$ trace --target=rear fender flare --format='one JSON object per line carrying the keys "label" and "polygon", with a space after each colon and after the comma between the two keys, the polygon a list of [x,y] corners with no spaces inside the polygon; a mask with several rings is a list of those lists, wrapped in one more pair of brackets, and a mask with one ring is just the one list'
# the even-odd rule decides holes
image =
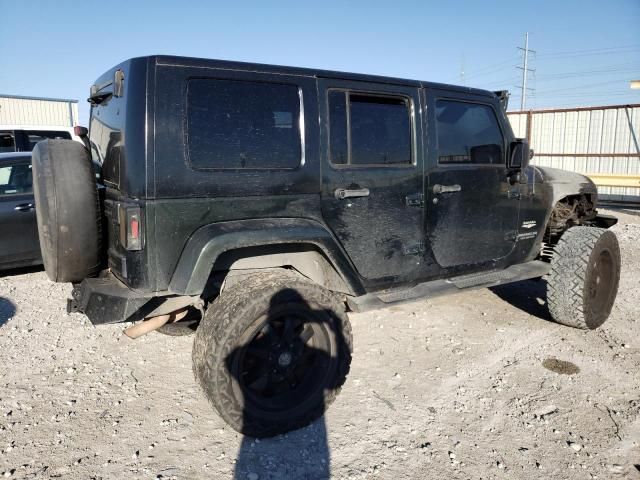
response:
{"label": "rear fender flare", "polygon": [[328,229],[319,222],[307,219],[281,218],[283,219],[256,219],[215,223],[204,226],[195,231],[187,242],[172,276],[169,286],[170,292],[182,295],[201,295],[214,266],[219,257],[226,252],[244,248],[274,245],[308,245],[314,247],[322,252],[336,271],[342,278],[353,295],[363,295],[365,291],[355,270],[347,255]]}

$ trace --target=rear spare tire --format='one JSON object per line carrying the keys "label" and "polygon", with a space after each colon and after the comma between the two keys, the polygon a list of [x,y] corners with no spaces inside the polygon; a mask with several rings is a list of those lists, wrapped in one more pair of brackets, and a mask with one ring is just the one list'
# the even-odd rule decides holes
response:
{"label": "rear spare tire", "polygon": [[70,140],[54,140],[50,139],[38,143],[33,150],[33,181],[38,229],[43,261],[48,277],[54,282],[76,282],[95,274],[100,270],[102,247],[101,211],[96,181],[90,156],[85,147],[78,142]]}
{"label": "rear spare tire", "polygon": [[551,270],[547,279],[547,298],[549,310],[553,319],[559,323],[582,329],[595,329],[604,323],[609,315],[616,297],[619,283],[621,258],[617,238],[613,232],[599,228],[578,226],[571,228],[564,233],[554,250],[551,266]]}

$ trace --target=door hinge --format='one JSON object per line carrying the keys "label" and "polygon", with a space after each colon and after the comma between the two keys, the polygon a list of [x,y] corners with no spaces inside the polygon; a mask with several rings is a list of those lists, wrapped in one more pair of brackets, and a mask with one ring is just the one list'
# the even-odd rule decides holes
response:
{"label": "door hinge", "polygon": [[406,255],[415,255],[423,253],[425,251],[425,247],[423,242],[420,242],[420,243],[404,247],[403,254]]}
{"label": "door hinge", "polygon": [[406,206],[411,207],[423,207],[424,205],[424,195],[421,193],[414,193],[416,194],[407,195],[405,198]]}

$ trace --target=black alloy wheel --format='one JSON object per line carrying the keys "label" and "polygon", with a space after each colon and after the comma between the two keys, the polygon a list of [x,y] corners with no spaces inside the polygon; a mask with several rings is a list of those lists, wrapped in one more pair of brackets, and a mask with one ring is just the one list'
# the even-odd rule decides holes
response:
{"label": "black alloy wheel", "polygon": [[281,305],[275,312],[270,312],[257,320],[253,329],[248,329],[239,342],[244,346],[237,350],[230,366],[232,375],[238,379],[236,388],[253,407],[268,412],[288,411],[298,405],[303,404],[319,392],[325,384],[328,376],[332,375],[330,358],[334,350],[329,333],[315,312],[294,303]]}

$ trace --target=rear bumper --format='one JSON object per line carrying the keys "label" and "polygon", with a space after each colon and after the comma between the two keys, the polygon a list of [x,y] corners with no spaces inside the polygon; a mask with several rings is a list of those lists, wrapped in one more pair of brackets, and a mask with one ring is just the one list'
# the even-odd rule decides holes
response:
{"label": "rear bumper", "polygon": [[110,274],[104,277],[84,279],[81,283],[75,284],[72,293],[72,298],[68,299],[67,306],[67,312],[80,312],[85,314],[94,325],[138,320],[147,316],[145,306],[155,302],[150,302],[154,297],[153,293],[144,294],[130,289],[114,276]]}

